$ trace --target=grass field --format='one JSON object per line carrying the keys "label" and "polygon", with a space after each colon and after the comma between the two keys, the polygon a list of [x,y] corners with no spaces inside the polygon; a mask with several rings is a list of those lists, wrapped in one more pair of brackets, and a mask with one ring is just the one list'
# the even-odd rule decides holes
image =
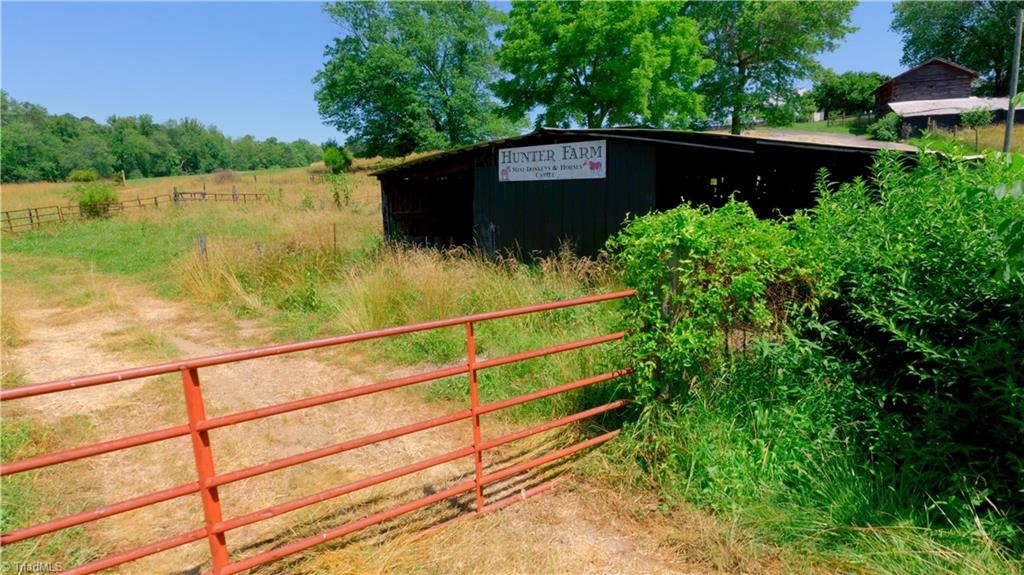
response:
{"label": "grass field", "polygon": [[[910,143],[923,148],[967,154],[980,153],[1002,150],[1005,136],[1005,124],[994,124],[979,128],[976,139],[975,131],[969,128],[953,130],[933,130],[918,138],[911,139]],[[1011,152],[1024,153],[1024,124],[1014,126],[1011,144]]]}
{"label": "grass field", "polygon": [[[237,341],[228,326],[243,321],[268,334],[267,341],[280,342],[441,318],[621,289],[620,279],[607,262],[576,258],[565,252],[528,265],[510,258],[492,261],[468,250],[439,251],[387,245],[382,239],[378,183],[368,174],[381,160],[360,160],[349,178],[351,202],[335,207],[329,184],[318,181],[316,169],[279,170],[249,173],[205,177],[208,192],[259,191],[271,194],[274,201],[253,205],[194,205],[120,215],[104,220],[72,223],[2,238],[0,269],[3,279],[3,347],[16,350],[32,327],[21,314],[26,308],[59,307],[93,321],[122,308],[136,286],[181,306],[192,320],[176,329],[203,322],[223,327],[225,341]],[[687,506],[683,475],[677,485],[654,485],[638,468],[628,442],[622,441],[582,471],[622,498],[607,497],[637,521],[636,531],[659,532],[658,553],[694,556],[707,568],[725,572],[802,573],[1014,573],[1016,563],[1003,557],[981,526],[960,533],[921,528],[909,520],[880,528],[833,517],[824,522],[804,508],[737,504],[713,514]],[[618,329],[621,313],[613,303],[483,323],[479,328],[480,355],[494,357]],[[463,547],[477,535],[475,529],[498,530],[504,521],[494,520],[447,533],[437,546],[398,539],[397,544],[332,551],[308,560],[308,572],[447,572],[461,568],[444,542]],[[481,374],[482,401],[492,401],[619,366],[617,356],[605,348],[532,361]],[[452,363],[464,355],[464,333],[452,329],[353,347],[350,358],[331,360],[350,368],[359,363],[394,368]],[[67,509],[63,491],[69,483],[85,497],[93,494],[73,471],[4,480],[3,530]],[[30,419],[12,424],[7,410],[0,443],[5,461],[51,447],[96,440],[96,430],[86,419],[65,418],[49,429]],[[734,445],[733,429],[695,416],[678,429],[676,449],[711,445],[724,468],[752,471],[742,477],[756,493],[766,488],[754,480],[759,464]],[[111,331],[102,349],[112,352],[136,348],[124,361],[148,363],[181,353],[159,325],[142,322]],[[63,202],[64,183],[4,185],[1,198],[5,209]],[[44,556],[74,563],[97,556],[99,544],[86,528],[48,540]],[[613,389],[594,394],[574,394],[531,404],[511,416],[523,424],[603,400]],[[124,198],[200,188],[200,176],[129,181]],[[466,385],[446,380],[426,387],[421,396],[439,403],[465,405]],[[861,493],[855,486],[824,480],[816,497],[844,501]],[[1,363],[4,386],[33,382],[5,355]],[[496,548],[471,545],[478,560],[498,571],[511,564],[489,563]],[[532,530],[531,516],[507,519],[519,533]],[[207,237],[207,258],[200,257],[195,244],[200,233]],[[515,564],[526,570],[541,564],[520,556]],[[289,489],[308,486],[309,479],[297,475]],[[232,452],[241,457],[251,444],[239,441]],[[274,489],[261,486],[253,496],[270,497]],[[569,569],[556,561],[542,564],[555,570]],[[151,417],[166,415],[147,404]]]}

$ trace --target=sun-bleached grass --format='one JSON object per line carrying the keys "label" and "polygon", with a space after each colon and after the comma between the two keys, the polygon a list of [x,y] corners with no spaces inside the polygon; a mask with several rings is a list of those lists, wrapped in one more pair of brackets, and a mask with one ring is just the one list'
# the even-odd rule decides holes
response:
{"label": "sun-bleached grass", "polygon": [[[332,202],[329,186],[323,177],[324,169],[321,163],[309,167],[269,170],[243,171],[227,171],[209,174],[161,177],[128,180],[124,187],[118,181],[115,190],[121,200],[126,201],[166,194],[170,195],[175,187],[180,191],[198,192],[205,188],[208,193],[230,193],[233,186],[241,193],[263,193],[276,197],[280,192],[287,204],[298,206],[304,194],[310,193],[318,206],[322,199],[325,204]],[[59,205],[64,206],[71,205],[72,201],[67,194],[72,184],[68,182],[32,182],[28,183],[8,183],[0,187],[0,210],[14,210]],[[389,164],[381,158],[355,160],[350,176],[357,188],[356,194],[375,188],[377,183],[367,174]]]}

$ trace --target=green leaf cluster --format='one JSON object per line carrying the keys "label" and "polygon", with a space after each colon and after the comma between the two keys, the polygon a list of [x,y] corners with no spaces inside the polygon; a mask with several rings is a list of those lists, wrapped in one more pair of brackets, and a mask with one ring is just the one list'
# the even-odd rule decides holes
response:
{"label": "green leaf cluster", "polygon": [[112,205],[118,201],[118,196],[110,184],[99,182],[84,182],[75,184],[67,192],[68,197],[79,205],[82,216],[86,218],[100,218],[108,216]]}
{"label": "green leaf cluster", "polygon": [[339,2],[325,6],[325,11],[346,33],[325,48],[325,63],[314,79],[320,115],[326,123],[353,134],[351,142],[366,155],[400,156],[415,151],[444,149],[513,134],[518,124],[501,117],[498,103],[492,99],[489,84],[496,73],[494,57],[495,47],[489,35],[492,28],[502,22],[502,13],[482,2],[386,2],[364,0],[352,2]]}
{"label": "green leaf cluster", "polygon": [[902,118],[894,112],[889,112],[881,118],[867,127],[867,133],[872,139],[891,142],[899,140],[902,132]]}
{"label": "green leaf cluster", "polygon": [[796,106],[799,102],[795,88],[796,80],[811,76],[819,67],[814,55],[835,48],[839,39],[855,29],[848,24],[856,1],[842,0],[827,2],[779,2],[764,0],[749,1],[691,2],[686,3],[685,14],[697,20],[709,58],[715,62],[714,68],[700,80],[700,91],[710,104],[708,111],[713,123],[730,123],[732,133],[739,133],[743,126],[760,119],[766,109],[782,104]]}
{"label": "green leaf cluster", "polygon": [[324,163],[330,170],[332,174],[338,174],[348,169],[354,160],[353,154],[347,148],[333,147],[329,147],[324,150],[323,159]]}
{"label": "green leaf cluster", "polygon": [[538,125],[564,127],[575,125],[595,128],[619,125],[643,125],[680,128],[688,126],[694,118],[702,118],[702,99],[694,89],[698,77],[712,67],[705,57],[695,21],[681,14],[682,2],[610,2],[584,0],[580,1],[513,2],[509,26],[499,34],[502,44],[498,57],[502,69],[507,75],[496,82],[495,92],[515,115],[522,115],[537,107],[543,107],[536,119]]}
{"label": "green leaf cluster", "polygon": [[[900,490],[903,505],[929,507],[948,514],[954,508],[1024,517],[1024,365],[1024,160],[994,154],[979,162],[952,161],[921,153],[914,161],[883,150],[869,179],[835,186],[820,178],[817,208],[780,221],[758,221],[744,204],[732,202],[715,211],[685,206],[635,219],[608,246],[628,285],[637,289],[626,339],[638,376],[632,390],[654,419],[671,422],[729,412],[738,418],[733,433],[754,433],[764,459],[762,467],[782,491],[806,480],[810,468],[842,453],[855,476]],[[651,436],[652,448],[645,451],[659,469],[706,480],[709,490],[724,480],[722,473],[750,473],[721,468],[728,455],[673,449]],[[735,410],[717,411],[723,402],[735,402]],[[655,426],[664,432],[684,423]],[[706,463],[718,471],[692,468]],[[799,443],[784,450],[783,440]]]}
{"label": "green leaf cluster", "polygon": [[685,206],[635,219],[607,244],[628,285],[638,291],[637,306],[631,311],[630,322],[634,328],[628,339],[641,385],[636,391],[643,401],[659,398],[674,400],[686,397],[703,375],[747,334],[777,333],[783,326],[792,302],[813,306],[816,296],[811,285],[812,269],[803,259],[798,244],[800,236],[795,230],[758,218],[747,204],[731,201],[719,209]]}
{"label": "green leaf cluster", "polygon": [[838,74],[831,70],[823,70],[816,76],[810,96],[818,108],[825,111],[828,118],[835,114],[852,115],[870,112],[875,106],[873,91],[890,78],[886,75],[874,72],[850,71]]}

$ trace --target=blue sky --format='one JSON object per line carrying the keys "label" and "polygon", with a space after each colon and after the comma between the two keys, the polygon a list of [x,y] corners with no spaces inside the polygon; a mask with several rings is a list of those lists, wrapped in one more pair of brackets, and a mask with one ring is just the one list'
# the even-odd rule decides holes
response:
{"label": "blue sky", "polygon": [[[321,123],[313,97],[312,78],[323,62],[323,49],[341,30],[322,13],[319,2],[261,3],[23,3],[1,2],[0,84],[13,98],[44,105],[51,113],[85,115],[102,122],[110,115],[152,114],[157,121],[188,116],[216,125],[229,136],[276,137],[283,140],[305,138],[317,143],[340,134]],[[900,41],[889,29],[891,3],[870,1],[855,8],[853,22],[861,30],[848,36],[837,51],[820,57],[823,64],[838,70],[873,70],[892,75],[899,71]]]}

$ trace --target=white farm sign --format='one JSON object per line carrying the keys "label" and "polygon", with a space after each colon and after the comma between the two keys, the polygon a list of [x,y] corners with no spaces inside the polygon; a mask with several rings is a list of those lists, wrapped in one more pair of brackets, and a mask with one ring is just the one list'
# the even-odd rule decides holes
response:
{"label": "white farm sign", "polygon": [[589,141],[500,149],[498,171],[500,182],[519,181],[586,179],[602,179],[606,177],[607,157],[606,140]]}

